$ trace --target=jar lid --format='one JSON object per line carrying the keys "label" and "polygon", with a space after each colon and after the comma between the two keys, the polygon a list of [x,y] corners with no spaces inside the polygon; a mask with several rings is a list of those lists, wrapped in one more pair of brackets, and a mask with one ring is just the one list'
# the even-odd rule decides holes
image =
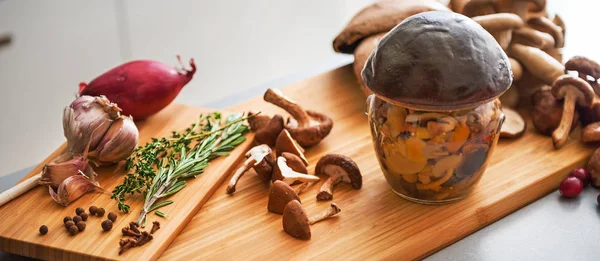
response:
{"label": "jar lid", "polygon": [[438,111],[459,110],[472,108],[490,101],[504,93],[512,85],[512,74],[508,58],[492,35],[471,19],[462,15],[445,11],[432,11],[422,13],[409,17],[384,36],[369,57],[362,72],[363,80],[370,90],[383,100],[412,109]]}

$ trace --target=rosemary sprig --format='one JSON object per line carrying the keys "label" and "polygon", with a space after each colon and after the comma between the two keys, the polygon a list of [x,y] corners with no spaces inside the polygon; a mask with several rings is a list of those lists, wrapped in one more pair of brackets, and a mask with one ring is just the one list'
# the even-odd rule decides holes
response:
{"label": "rosemary sprig", "polygon": [[144,146],[138,147],[135,152],[127,161],[127,170],[133,170],[133,173],[127,174],[122,184],[115,188],[112,197],[117,200],[119,211],[128,212],[131,207],[125,203],[125,194],[143,193],[145,203],[137,222],[141,225],[145,223],[146,215],[160,208],[173,203],[171,200],[160,200],[178,192],[186,186],[186,179],[190,178],[202,173],[209,164],[209,161],[220,156],[226,156],[238,145],[245,141],[244,134],[250,129],[242,123],[247,119],[243,114],[233,114],[229,116],[223,126],[220,113],[205,116],[201,115],[198,122],[181,132],[173,132],[171,137],[158,139],[155,138]]}

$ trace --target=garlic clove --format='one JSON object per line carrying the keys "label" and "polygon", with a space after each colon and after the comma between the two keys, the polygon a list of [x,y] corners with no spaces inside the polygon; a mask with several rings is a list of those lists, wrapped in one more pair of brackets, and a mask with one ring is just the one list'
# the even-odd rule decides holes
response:
{"label": "garlic clove", "polygon": [[90,192],[101,192],[105,193],[106,191],[99,186],[97,182],[93,182],[84,175],[80,173],[80,174],[66,178],[58,187],[56,191],[49,185],[49,193],[53,200],[59,204],[66,207],[67,206],[82,196]]}
{"label": "garlic clove", "polygon": [[72,176],[79,175],[80,171],[85,173],[89,171],[90,178],[95,179],[95,174],[89,166],[87,161],[84,156],[78,156],[71,159],[61,162],[52,162],[44,166],[42,173],[42,177],[40,181],[40,185],[49,185],[55,189],[66,179]]}
{"label": "garlic clove", "polygon": [[99,165],[107,163],[115,163],[127,159],[135,149],[137,147],[139,138],[139,132],[132,118],[125,116],[121,116],[113,122],[108,130],[104,135],[98,145],[95,151],[90,153],[90,158]]}

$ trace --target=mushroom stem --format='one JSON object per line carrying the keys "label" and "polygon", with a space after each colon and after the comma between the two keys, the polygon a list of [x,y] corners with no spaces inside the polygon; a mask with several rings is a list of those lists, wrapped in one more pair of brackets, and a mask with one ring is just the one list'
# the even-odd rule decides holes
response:
{"label": "mushroom stem", "polygon": [[311,225],[321,221],[329,218],[341,212],[341,209],[334,203],[332,203],[329,208],[325,211],[316,215],[310,217],[309,220],[309,224]]}
{"label": "mushroom stem", "polygon": [[553,142],[554,146],[558,149],[564,146],[567,140],[567,138],[571,128],[574,113],[575,105],[576,95],[573,91],[567,90],[566,95],[564,100],[562,117],[558,127],[552,134]]}
{"label": "mushroom stem", "polygon": [[540,79],[548,85],[552,86],[555,80],[559,77],[564,74],[565,68],[563,65],[551,56],[540,49],[520,44],[512,44],[509,48],[508,53],[517,60],[533,75]]}
{"label": "mushroom stem", "polygon": [[309,184],[308,182],[303,182],[305,183],[302,183],[295,188],[294,187],[294,192],[298,195],[300,195],[304,190],[305,189],[307,188]]}
{"label": "mushroom stem", "polygon": [[343,178],[343,176],[330,176],[322,185],[317,195],[317,200],[322,201],[327,200],[331,200],[333,197],[333,187],[338,184],[342,182]]}
{"label": "mushroom stem", "polygon": [[284,96],[280,90],[270,88],[265,92],[264,96],[264,100],[277,106],[287,111],[293,118],[297,120],[299,127],[304,127],[310,125],[310,117],[302,107],[295,102]]}
{"label": "mushroom stem", "polygon": [[237,183],[242,176],[256,163],[255,159],[251,157],[252,158],[248,158],[240,168],[238,168],[230,180],[230,181],[226,189],[227,193],[230,194],[234,193],[236,191],[236,187]]}
{"label": "mushroom stem", "polygon": [[512,39],[512,30],[505,30],[493,33],[492,34],[492,35],[496,40],[499,44],[503,50],[507,50],[509,46]]}
{"label": "mushroom stem", "polygon": [[527,1],[513,1],[513,12],[523,19],[524,21],[526,18],[529,7],[529,4],[531,4]]}

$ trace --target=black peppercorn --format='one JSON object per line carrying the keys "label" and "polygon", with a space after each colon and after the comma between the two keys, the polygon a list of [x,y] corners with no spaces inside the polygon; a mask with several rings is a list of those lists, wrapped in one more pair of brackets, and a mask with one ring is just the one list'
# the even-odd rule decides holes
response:
{"label": "black peppercorn", "polygon": [[63,223],[66,223],[68,221],[72,221],[72,218],[70,216],[66,216],[63,220]]}
{"label": "black peppercorn", "polygon": [[103,230],[106,231],[107,231],[111,230],[113,226],[113,222],[110,220],[107,220],[103,221],[101,225]]}
{"label": "black peppercorn", "polygon": [[90,206],[89,208],[89,212],[91,215],[95,215],[97,211],[97,207],[95,206]]}
{"label": "black peppercorn", "polygon": [[84,214],[83,212],[80,216],[82,220],[83,221],[87,221],[88,219],[88,214],[84,212]]}
{"label": "black peppercorn", "polygon": [[105,212],[106,211],[102,208],[98,208],[96,212],[97,216],[101,217],[104,216]]}
{"label": "black peppercorn", "polygon": [[42,235],[46,235],[48,232],[48,227],[46,225],[42,225],[39,229],[39,233]]}
{"label": "black peppercorn", "polygon": [[117,218],[117,216],[114,212],[110,212],[108,215],[108,219],[112,221],[113,222],[115,222]]}
{"label": "black peppercorn", "polygon": [[75,226],[75,224],[71,219],[69,222],[68,220],[65,224],[65,228],[68,229],[70,228],[68,227]]}
{"label": "black peppercorn", "polygon": [[77,208],[76,209],[76,214],[79,215],[80,215],[86,211],[82,208],[80,207],[79,207]]}
{"label": "black peppercorn", "polygon": [[77,227],[78,226],[73,225],[71,226],[67,229],[70,234],[73,235],[77,234],[79,230]]}
{"label": "black peppercorn", "polygon": [[81,231],[85,230],[86,226],[86,223],[82,221],[78,221],[76,225],[79,231],[81,232]]}
{"label": "black peppercorn", "polygon": [[74,216],[72,219],[72,221],[76,224],[80,221],[82,221],[82,217],[78,216]]}

